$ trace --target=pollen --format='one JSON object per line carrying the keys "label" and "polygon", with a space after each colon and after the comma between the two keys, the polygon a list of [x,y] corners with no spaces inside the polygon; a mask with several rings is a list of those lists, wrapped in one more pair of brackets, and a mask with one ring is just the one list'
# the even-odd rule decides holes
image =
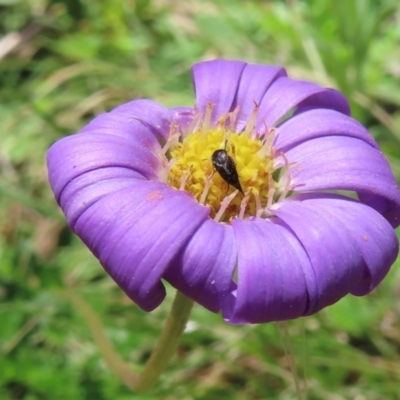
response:
{"label": "pollen", "polygon": [[[177,139],[176,127],[171,130],[170,137],[166,144],[167,150],[165,154],[168,160],[166,181],[172,186],[179,190],[184,190],[192,194],[199,203],[210,208],[210,217],[223,222],[228,222],[235,217],[264,216],[268,214],[266,210],[278,184],[273,180],[274,167],[271,144],[274,130],[269,131],[261,137],[255,135],[251,128],[237,134],[233,129],[234,112],[222,117],[216,127],[211,127],[207,115],[208,107],[204,119],[193,132]],[[235,169],[240,185],[233,183],[218,171],[212,160],[213,153],[219,149],[225,150],[231,161],[231,167]],[[233,172],[228,170],[226,176]]]}

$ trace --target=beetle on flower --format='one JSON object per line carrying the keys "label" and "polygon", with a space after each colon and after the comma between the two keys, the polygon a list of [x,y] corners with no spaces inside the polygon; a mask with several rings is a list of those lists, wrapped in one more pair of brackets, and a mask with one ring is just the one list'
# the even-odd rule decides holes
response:
{"label": "beetle on flower", "polygon": [[[148,312],[157,307],[165,297],[163,278],[188,297],[214,312],[221,311],[226,321],[233,324],[266,322],[291,319],[315,313],[350,293],[358,296],[367,294],[380,283],[397,257],[398,243],[394,230],[400,223],[400,195],[390,167],[375,141],[365,128],[350,116],[349,104],[340,92],[308,82],[290,79],[282,67],[250,64],[240,61],[214,60],[193,65],[193,76],[196,98],[195,106],[168,109],[150,100],[135,100],[97,117],[77,134],[61,139],[48,152],[48,167],[51,186],[72,230],[83,240],[111,276],[133,301]],[[242,192],[214,170],[212,156],[219,149],[224,149],[233,162]]]}

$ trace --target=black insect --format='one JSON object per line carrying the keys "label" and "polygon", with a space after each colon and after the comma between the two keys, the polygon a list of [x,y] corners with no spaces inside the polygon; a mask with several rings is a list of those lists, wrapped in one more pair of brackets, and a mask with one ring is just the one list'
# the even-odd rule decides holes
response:
{"label": "black insect", "polygon": [[232,186],[237,189],[243,194],[244,194],[240,184],[239,179],[234,160],[229,155],[225,149],[219,149],[213,152],[211,159],[215,169],[227,184]]}

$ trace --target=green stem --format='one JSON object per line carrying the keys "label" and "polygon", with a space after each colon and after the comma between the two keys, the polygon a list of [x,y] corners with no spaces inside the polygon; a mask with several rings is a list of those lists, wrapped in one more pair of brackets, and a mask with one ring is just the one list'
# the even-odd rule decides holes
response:
{"label": "green stem", "polygon": [[193,304],[193,300],[188,298],[180,292],[177,291],[170,313],[166,321],[164,328],[157,345],[146,364],[144,369],[135,385],[135,390],[142,392],[149,390],[153,387],[162,373],[166,368],[168,363],[175,353],[180,340],[180,339],[190,315]]}
{"label": "green stem", "polygon": [[131,365],[124,361],[116,351],[104,331],[102,323],[97,314],[92,308],[82,297],[72,290],[66,290],[63,293],[82,316],[85,320],[90,330],[97,347],[107,365],[122,382],[131,389],[134,390],[138,377],[132,370]]}
{"label": "green stem", "polygon": [[75,292],[67,289],[63,293],[84,318],[92,334],[94,340],[103,358],[108,366],[121,381],[128,387],[133,390],[143,392],[148,390],[153,387],[175,353],[181,337],[189,317],[194,302],[178,291],[175,298],[169,315],[156,347],[153,351],[144,368],[140,375],[133,372],[131,365],[125,362],[116,351],[108,338],[105,334],[102,324],[97,314],[82,297]]}

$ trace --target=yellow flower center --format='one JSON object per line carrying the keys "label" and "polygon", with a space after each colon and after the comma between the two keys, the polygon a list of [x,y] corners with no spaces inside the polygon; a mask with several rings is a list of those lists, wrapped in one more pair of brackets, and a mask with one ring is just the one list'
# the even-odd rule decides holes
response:
{"label": "yellow flower center", "polygon": [[[267,208],[271,205],[273,197],[278,185],[273,179],[274,167],[271,144],[273,137],[274,129],[270,130],[261,139],[252,137],[254,123],[250,121],[244,132],[239,134],[233,131],[232,113],[222,117],[217,126],[210,129],[206,114],[204,121],[193,132],[180,139],[180,135],[176,133],[176,129],[171,129],[170,137],[167,143],[168,175],[166,180],[169,184],[177,189],[191,193],[198,202],[210,208],[210,217],[220,221],[229,222],[233,217],[260,216],[268,215]],[[212,156],[217,149],[225,150],[234,163],[230,165],[236,169],[242,193],[238,189],[234,182],[228,183],[220,174],[212,161]],[[227,127],[229,118],[232,126]]]}

